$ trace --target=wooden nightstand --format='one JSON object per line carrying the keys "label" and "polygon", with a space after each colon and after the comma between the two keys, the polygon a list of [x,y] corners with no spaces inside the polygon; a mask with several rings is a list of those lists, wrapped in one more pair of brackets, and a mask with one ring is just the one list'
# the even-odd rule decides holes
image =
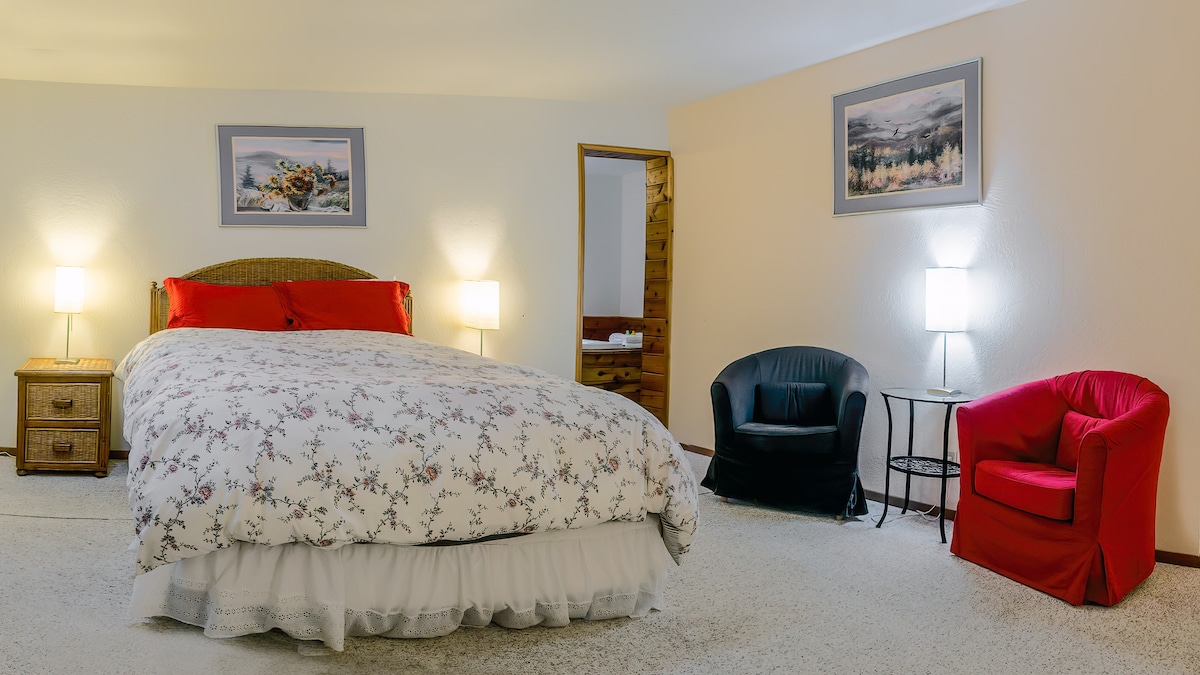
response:
{"label": "wooden nightstand", "polygon": [[52,358],[31,358],[15,374],[18,378],[18,423],[16,447],[16,468],[19,476],[33,470],[93,471],[97,477],[107,476],[110,438],[112,359],[82,358],[75,364],[59,364]]}

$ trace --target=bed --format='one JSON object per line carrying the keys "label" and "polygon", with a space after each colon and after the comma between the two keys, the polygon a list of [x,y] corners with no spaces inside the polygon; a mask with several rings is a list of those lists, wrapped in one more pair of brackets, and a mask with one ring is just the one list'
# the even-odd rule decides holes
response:
{"label": "bed", "polygon": [[[151,335],[133,348],[116,370],[124,390],[124,434],[130,445],[128,486],[135,525],[136,574],[131,605],[133,617],[168,617],[204,628],[206,636],[225,637],[275,630],[342,650],[346,636],[434,637],[464,626],[562,626],[577,618],[637,617],[662,606],[669,567],[686,555],[697,526],[697,488],[681,447],[653,416],[626,398],[537,371],[419,340],[406,333],[413,310],[406,283],[380,282],[363,270],[324,260],[260,257],[213,265],[151,287]],[[355,294],[337,300],[338,311],[360,314],[346,326],[395,312],[401,322],[387,329],[348,329],[326,309],[325,325],[305,314],[295,289],[313,286]],[[184,310],[242,313],[233,323],[277,321],[271,311],[227,299],[230,292],[279,299],[290,326],[251,329],[179,319]],[[389,295],[382,313],[357,298],[390,291],[397,283],[405,293]],[[185,283],[212,295],[197,300],[177,290]]]}

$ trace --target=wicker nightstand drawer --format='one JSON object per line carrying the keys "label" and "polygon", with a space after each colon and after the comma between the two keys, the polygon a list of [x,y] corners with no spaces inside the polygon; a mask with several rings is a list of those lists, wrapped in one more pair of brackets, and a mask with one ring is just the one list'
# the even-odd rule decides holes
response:
{"label": "wicker nightstand drawer", "polygon": [[99,383],[82,383],[60,384],[36,383],[31,382],[26,385],[26,419],[31,421],[52,420],[99,420],[101,386]]}
{"label": "wicker nightstand drawer", "polygon": [[27,428],[24,458],[28,462],[82,463],[92,465],[98,461],[100,434],[98,430],[29,429]]}
{"label": "wicker nightstand drawer", "polygon": [[112,360],[89,358],[67,363],[48,358],[32,358],[15,372],[18,382],[16,469],[19,476],[32,471],[92,471],[99,477],[107,476],[110,440]]}

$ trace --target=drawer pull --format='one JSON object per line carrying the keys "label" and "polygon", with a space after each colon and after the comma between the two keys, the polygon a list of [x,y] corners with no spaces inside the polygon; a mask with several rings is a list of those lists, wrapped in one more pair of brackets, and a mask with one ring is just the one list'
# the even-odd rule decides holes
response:
{"label": "drawer pull", "polygon": [[73,399],[52,399],[51,404],[54,408],[63,409],[71,408],[73,405]]}
{"label": "drawer pull", "polygon": [[73,444],[68,442],[54,442],[51,449],[55,452],[68,452],[66,453],[72,452]]}

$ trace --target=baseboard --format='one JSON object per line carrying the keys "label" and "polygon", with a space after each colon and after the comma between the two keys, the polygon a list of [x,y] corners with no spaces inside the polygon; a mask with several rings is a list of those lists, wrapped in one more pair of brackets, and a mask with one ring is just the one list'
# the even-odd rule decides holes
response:
{"label": "baseboard", "polygon": [[[915,511],[928,512],[932,515],[937,515],[938,506],[927,504],[910,499],[908,506],[909,511]],[[902,508],[904,501],[903,496],[890,495],[888,501],[889,507]],[[866,490],[866,496],[869,500],[883,503],[883,493]],[[956,514],[956,510],[947,508],[946,511],[945,519],[949,521],[953,521]]]}
{"label": "baseboard", "polygon": [[680,445],[687,451],[709,457],[714,456],[714,451],[703,447],[684,443]]}
{"label": "baseboard", "polygon": [[1200,568],[1200,556],[1187,554],[1156,550],[1155,555],[1156,562],[1196,568]]}

